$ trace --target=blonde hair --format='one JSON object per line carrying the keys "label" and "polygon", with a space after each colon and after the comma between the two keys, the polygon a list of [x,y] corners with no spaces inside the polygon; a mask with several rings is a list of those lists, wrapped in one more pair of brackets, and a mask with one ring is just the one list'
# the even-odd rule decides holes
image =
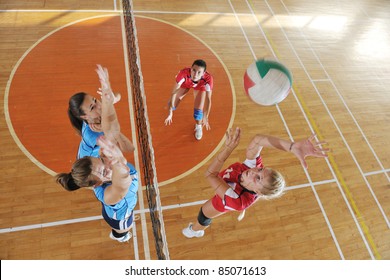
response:
{"label": "blonde hair", "polygon": [[281,173],[275,170],[271,169],[268,169],[271,171],[270,176],[270,184],[263,188],[262,190],[262,194],[261,198],[268,200],[276,198],[282,196],[286,185],[285,180]]}

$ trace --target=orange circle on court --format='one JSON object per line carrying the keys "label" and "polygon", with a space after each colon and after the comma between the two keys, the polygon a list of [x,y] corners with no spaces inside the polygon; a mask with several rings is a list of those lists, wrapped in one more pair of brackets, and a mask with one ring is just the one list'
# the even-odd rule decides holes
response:
{"label": "orange circle on court", "polygon": [[[60,29],[41,40],[23,59],[16,70],[11,81],[8,96],[8,108],[14,134],[31,156],[47,168],[55,172],[68,172],[75,159],[80,139],[71,126],[67,114],[67,107],[70,96],[77,92],[84,91],[97,97],[96,91],[99,85],[98,79],[94,69],[98,63],[108,68],[113,89],[122,94],[122,100],[115,105],[123,133],[131,139],[131,126],[127,88],[120,16],[105,16],[83,20]],[[209,48],[195,37],[179,28],[160,21],[142,17],[136,17],[136,22],[149,121],[153,144],[157,175],[159,182],[169,180],[189,171],[209,156],[220,143],[228,126],[232,119],[233,107],[233,96],[231,83],[223,65]],[[194,137],[193,102],[192,91],[187,95],[174,113],[172,126],[165,126],[164,121],[168,113],[167,105],[175,80],[175,76],[180,69],[191,66],[192,62],[200,58],[207,62],[208,70],[214,77],[214,87],[210,117],[211,131],[204,130],[202,141],[197,141]],[[131,155],[126,155],[130,162],[135,162]]]}

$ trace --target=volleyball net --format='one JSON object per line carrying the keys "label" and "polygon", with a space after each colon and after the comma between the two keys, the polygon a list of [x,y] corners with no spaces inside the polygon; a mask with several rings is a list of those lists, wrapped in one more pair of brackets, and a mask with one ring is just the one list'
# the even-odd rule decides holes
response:
{"label": "volleyball net", "polygon": [[142,158],[142,166],[145,186],[155,242],[155,245],[158,259],[163,260],[169,260],[169,255],[166,238],[160,198],[156,174],[155,162],[147,110],[146,99],[140,62],[140,58],[138,44],[137,33],[133,11],[133,5],[132,0],[122,0],[124,24],[126,31],[127,49],[132,97],[135,114],[140,153]]}

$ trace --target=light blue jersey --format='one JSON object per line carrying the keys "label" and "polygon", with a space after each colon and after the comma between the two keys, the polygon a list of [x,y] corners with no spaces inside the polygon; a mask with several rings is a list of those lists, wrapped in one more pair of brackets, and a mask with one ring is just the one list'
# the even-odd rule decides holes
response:
{"label": "light blue jersey", "polygon": [[104,199],[104,192],[107,187],[111,185],[111,183],[105,183],[102,185],[94,188],[94,192],[98,200],[102,203],[104,210],[109,218],[119,221],[123,220],[129,217],[136,205],[137,201],[138,181],[137,172],[134,167],[134,166],[127,162],[127,166],[131,169],[129,173],[132,177],[132,181],[125,196],[121,201],[114,205],[109,205],[105,204]]}
{"label": "light blue jersey", "polygon": [[80,143],[78,152],[77,156],[77,160],[86,156],[99,157],[99,151],[100,147],[97,144],[97,140],[100,136],[105,134],[102,132],[96,132],[91,129],[88,124],[84,121],[82,127],[82,139]]}

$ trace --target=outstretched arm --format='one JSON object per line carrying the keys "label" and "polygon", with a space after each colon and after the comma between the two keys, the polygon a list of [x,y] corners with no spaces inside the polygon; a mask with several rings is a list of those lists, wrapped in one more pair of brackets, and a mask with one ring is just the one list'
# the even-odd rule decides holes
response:
{"label": "outstretched arm", "polygon": [[104,196],[104,200],[106,204],[113,205],[117,203],[123,199],[126,195],[131,184],[132,179],[129,173],[129,168],[126,163],[127,162],[118,146],[106,138],[102,136],[98,139],[98,143],[101,148],[101,151],[107,161],[109,165],[112,170],[112,184],[105,189]]}
{"label": "outstretched arm", "polygon": [[167,118],[166,118],[164,122],[166,126],[171,124],[173,120],[172,121],[173,116],[173,112],[175,109],[175,107],[174,107],[177,94],[178,91],[180,87],[181,86],[177,83],[175,83],[173,87],[171,98],[169,105],[170,105],[169,109],[169,113]]}
{"label": "outstretched arm", "polygon": [[126,152],[130,152],[134,151],[134,147],[130,140],[125,136],[121,132],[119,123],[114,105],[114,103],[118,101],[117,97],[113,93],[110,85],[109,78],[108,70],[99,65],[97,65],[96,71],[99,77],[101,85],[102,108],[102,112],[101,121],[102,129],[108,139],[117,143],[122,151]]}
{"label": "outstretched arm", "polygon": [[325,142],[321,142],[315,141],[315,136],[314,134],[308,138],[297,142],[293,142],[275,137],[266,135],[257,134],[252,140],[249,144],[247,150],[247,159],[255,159],[260,153],[263,147],[269,147],[274,148],[285,151],[292,152],[300,161],[302,165],[306,168],[308,167],[305,159],[307,156],[322,157],[327,157],[327,153],[329,149],[320,147],[324,144],[328,144]]}
{"label": "outstretched arm", "polygon": [[328,157],[327,153],[331,150],[328,148],[322,148],[322,145],[324,145],[328,143],[324,141],[316,141],[315,138],[316,134],[312,134],[311,136],[306,139],[301,140],[297,142],[292,143],[290,149],[293,154],[299,159],[302,165],[306,168],[308,168],[307,161],[306,163],[305,158],[309,156],[318,157]]}
{"label": "outstretched arm", "polygon": [[226,137],[225,146],[223,150],[216,156],[211,164],[208,168],[206,172],[206,177],[209,182],[211,186],[215,191],[217,195],[223,198],[225,193],[229,188],[228,184],[221,178],[218,175],[224,163],[231,154],[234,149],[238,146],[240,139],[240,132],[241,134],[240,128],[236,128],[234,135],[233,133],[231,127],[226,133]]}
{"label": "outstretched arm", "polygon": [[120,101],[121,97],[121,94],[119,93],[115,93],[112,91],[109,79],[109,74],[107,68],[103,68],[102,66],[98,64],[97,67],[96,71],[99,77],[99,80],[101,84],[101,86],[98,90],[97,93],[102,96],[103,92],[103,90],[109,91],[112,96],[113,100],[113,104],[114,104]]}
{"label": "outstretched arm", "polygon": [[100,65],[97,65],[96,71],[98,75],[101,86],[102,110],[102,114],[101,119],[102,129],[108,139],[112,141],[119,135],[120,131],[120,126],[117,117],[115,109],[113,105],[114,103],[114,95],[113,95],[110,83],[109,78],[108,70]]}
{"label": "outstretched arm", "polygon": [[208,120],[211,109],[212,102],[211,101],[212,95],[212,91],[206,91],[205,105],[204,108],[205,108],[203,120],[203,126],[205,126],[206,130],[210,130],[211,128]]}

